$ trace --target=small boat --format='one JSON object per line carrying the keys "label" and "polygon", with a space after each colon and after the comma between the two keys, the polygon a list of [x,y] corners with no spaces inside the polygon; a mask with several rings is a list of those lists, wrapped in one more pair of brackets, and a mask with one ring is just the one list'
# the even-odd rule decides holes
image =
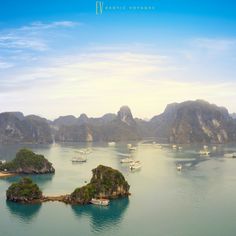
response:
{"label": "small boat", "polygon": [[0,160],[0,164],[5,164],[6,162],[6,160]]}
{"label": "small boat", "polygon": [[216,146],[213,146],[212,149],[213,150],[215,151],[217,148]]}
{"label": "small boat", "polygon": [[208,149],[208,147],[209,146],[205,145],[203,147],[204,150]]}
{"label": "small boat", "polygon": [[177,149],[177,145],[172,145],[173,150],[174,149]]}
{"label": "small boat", "polygon": [[85,157],[75,157],[71,160],[73,164],[74,163],[82,163],[87,161],[87,158]]}
{"label": "small boat", "polygon": [[122,158],[120,162],[123,163],[133,163],[135,161],[133,159],[129,158],[124,158],[123,160]]}
{"label": "small boat", "polygon": [[133,161],[130,165],[130,170],[132,171],[136,170],[141,169],[142,166],[140,161]]}
{"label": "small boat", "polygon": [[179,146],[178,149],[179,150],[181,151],[183,148],[184,147]]}
{"label": "small boat", "polygon": [[95,205],[98,205],[105,206],[109,205],[109,200],[107,199],[100,199],[92,198],[90,202],[91,203]]}
{"label": "small boat", "polygon": [[179,171],[183,170],[182,169],[182,165],[181,164],[177,164],[176,169]]}
{"label": "small boat", "polygon": [[116,143],[114,142],[108,142],[108,146],[115,146]]}
{"label": "small boat", "polygon": [[131,154],[129,153],[116,153],[120,156],[131,157]]}
{"label": "small boat", "polygon": [[89,148],[84,149],[76,150],[75,152],[82,154],[86,154],[87,155],[91,153],[93,151]]}
{"label": "small boat", "polygon": [[132,147],[132,144],[127,144],[128,149],[129,148]]}
{"label": "small boat", "polygon": [[210,152],[211,151],[204,150],[200,150],[199,152],[200,156],[209,156]]}
{"label": "small boat", "polygon": [[231,158],[236,158],[236,153],[234,152],[235,153],[230,153],[224,154],[224,157]]}
{"label": "small boat", "polygon": [[134,151],[138,148],[134,147],[130,146],[132,147],[129,147],[130,152],[131,151]]}

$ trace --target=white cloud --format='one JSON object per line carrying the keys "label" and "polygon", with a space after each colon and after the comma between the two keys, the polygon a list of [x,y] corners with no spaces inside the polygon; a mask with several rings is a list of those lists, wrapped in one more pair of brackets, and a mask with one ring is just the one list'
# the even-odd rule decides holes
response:
{"label": "white cloud", "polygon": [[79,25],[79,23],[78,22],[66,21],[57,21],[53,22],[47,23],[38,22],[34,22],[28,25],[17,28],[10,29],[2,31],[0,35],[0,49],[15,49],[13,50],[20,49],[28,49],[38,51],[45,51],[49,48],[47,34],[48,31],[53,29],[70,28]]}
{"label": "white cloud", "polygon": [[36,38],[28,36],[24,36],[13,34],[7,34],[9,35],[0,36],[0,48],[15,49],[30,49],[39,51],[43,51],[47,50],[48,47],[46,43],[43,39]]}
{"label": "white cloud", "polygon": [[[171,102],[197,99],[201,98],[220,105],[228,105],[227,102],[231,101],[235,94],[234,89],[236,85],[235,83],[212,82],[206,79],[207,73],[203,79],[204,82],[196,82],[193,78],[202,76],[201,72],[196,73],[195,69],[187,71],[179,61],[179,58],[172,58],[155,53],[133,52],[126,50],[104,50],[93,52],[90,47],[90,50],[83,53],[75,53],[59,57],[44,59],[44,66],[37,66],[29,68],[25,68],[8,76],[4,81],[1,81],[1,98],[8,95],[10,99],[0,99],[0,101],[8,101],[8,106],[13,110],[21,110],[27,113],[39,113],[50,118],[65,114],[73,114],[78,115],[83,112],[87,112],[89,116],[99,116],[107,112],[116,112],[121,105],[126,104],[130,106],[133,111],[135,116],[142,117],[151,117],[162,112],[167,103]],[[0,103],[3,108],[7,106]],[[232,105],[230,109],[235,109]],[[183,77],[183,72],[186,73]]]}
{"label": "white cloud", "polygon": [[234,39],[209,38],[198,38],[194,40],[193,39],[193,44],[197,47],[204,49],[213,51],[218,52],[227,51],[231,49],[236,47],[236,40]]}
{"label": "white cloud", "polygon": [[6,69],[10,68],[14,66],[12,63],[10,63],[0,60],[0,69]]}
{"label": "white cloud", "polygon": [[28,25],[20,27],[19,30],[22,31],[42,30],[43,30],[55,28],[59,28],[63,27],[64,28],[77,26],[81,24],[82,23],[70,21],[57,21],[48,23],[44,23],[40,21],[36,22],[34,22]]}

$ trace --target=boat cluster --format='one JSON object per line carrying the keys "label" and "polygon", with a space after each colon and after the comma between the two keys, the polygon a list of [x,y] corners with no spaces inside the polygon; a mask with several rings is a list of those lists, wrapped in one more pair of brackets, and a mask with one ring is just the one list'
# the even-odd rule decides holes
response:
{"label": "boat cluster", "polygon": [[82,163],[87,162],[87,155],[88,155],[93,151],[89,148],[85,148],[87,149],[82,149],[74,151],[78,154],[74,157],[73,157],[71,161],[73,162],[71,163]]}
{"label": "boat cluster", "polygon": [[138,148],[131,145],[132,144],[127,144],[127,147],[130,152],[131,153],[118,153],[118,155],[123,156],[127,156],[127,157],[120,160],[121,163],[125,164],[129,164],[129,168],[132,172],[133,171],[141,169],[142,166],[140,161],[136,160],[135,161],[132,157],[132,153]]}

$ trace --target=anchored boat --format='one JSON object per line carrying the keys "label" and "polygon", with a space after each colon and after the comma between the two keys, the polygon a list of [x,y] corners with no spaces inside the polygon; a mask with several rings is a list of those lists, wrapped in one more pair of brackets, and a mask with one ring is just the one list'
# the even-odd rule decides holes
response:
{"label": "anchored boat", "polygon": [[181,164],[177,164],[176,168],[177,168],[178,171],[181,171],[182,169],[182,165]]}
{"label": "anchored boat", "polygon": [[136,170],[141,169],[142,166],[140,161],[133,161],[130,165],[130,170],[132,171]]}
{"label": "anchored boat", "polygon": [[123,160],[122,158],[120,162],[123,163],[133,163],[135,161],[133,159],[129,158],[124,158]]}
{"label": "anchored boat", "polygon": [[92,198],[90,202],[91,203],[95,205],[98,205],[105,206],[109,205],[109,200],[107,199],[100,199]]}

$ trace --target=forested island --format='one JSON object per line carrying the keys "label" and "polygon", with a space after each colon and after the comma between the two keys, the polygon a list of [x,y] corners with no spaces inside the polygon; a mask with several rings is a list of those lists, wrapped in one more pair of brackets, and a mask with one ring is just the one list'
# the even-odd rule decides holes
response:
{"label": "forested island", "polygon": [[55,171],[54,167],[52,165],[43,155],[37,154],[30,150],[23,148],[25,149],[21,149],[16,153],[16,157],[11,161],[5,163],[1,163],[0,166],[0,171],[3,171],[7,173],[18,174],[41,174],[54,173]]}
{"label": "forested island", "polygon": [[122,173],[110,167],[99,165],[98,167],[92,170],[93,175],[92,176],[90,183],[82,187],[76,189],[70,194],[63,195],[59,196],[44,196],[38,185],[34,183],[30,178],[24,178],[20,179],[18,183],[13,183],[8,189],[6,193],[7,200],[16,202],[21,203],[40,203],[50,201],[59,201],[63,202],[67,204],[88,204],[93,198],[100,199],[113,199],[130,196],[129,190],[130,186],[125,179]]}

